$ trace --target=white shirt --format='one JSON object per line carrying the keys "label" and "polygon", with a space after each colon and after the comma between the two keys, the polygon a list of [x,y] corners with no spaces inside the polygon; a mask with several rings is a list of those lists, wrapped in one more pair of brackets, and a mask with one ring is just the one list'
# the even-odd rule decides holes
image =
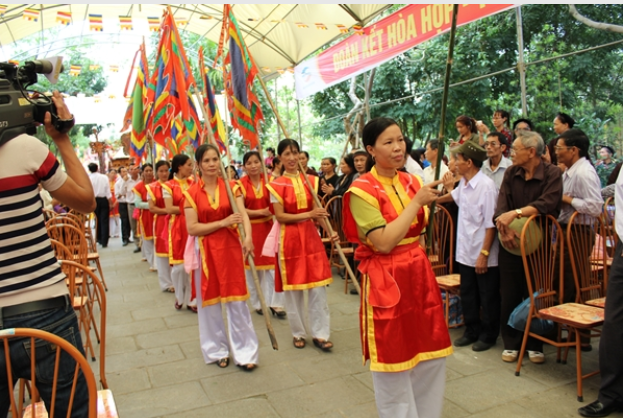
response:
{"label": "white shirt", "polygon": [[[565,203],[562,204],[561,211],[558,218],[558,222],[562,224],[568,223],[574,211],[593,217],[599,217],[602,212],[603,202],[601,195],[601,183],[595,169],[586,158],[582,157],[577,161],[563,173],[563,195],[568,195],[573,198],[570,205]],[[592,224],[591,219],[577,219],[582,224]]]}
{"label": "white shirt", "polygon": [[[497,203],[498,192],[494,182],[480,171],[468,182],[463,177],[458,187],[451,192],[454,202],[459,206],[458,221],[456,261],[464,265],[474,267],[482,249],[487,228],[495,228],[493,218]],[[496,236],[489,251],[488,267],[496,267],[498,263],[499,244]]]}
{"label": "white shirt", "polygon": [[505,172],[508,167],[512,165],[512,161],[502,155],[501,159],[498,165],[495,170],[491,170],[490,159],[484,160],[481,170],[485,175],[493,180],[495,184],[497,189],[499,190],[504,177]]}
{"label": "white shirt", "polygon": [[615,228],[619,236],[619,242],[622,242],[623,232],[623,173],[622,175],[623,170],[622,169],[616,181],[615,202],[616,211],[615,209]]}
{"label": "white shirt", "polygon": [[407,156],[407,160],[405,166],[406,171],[411,174],[412,174],[419,176],[424,182],[424,171],[420,165],[410,156]]}
{"label": "white shirt", "polygon": [[88,174],[91,181],[95,197],[100,198],[104,197],[109,199],[112,198],[112,194],[110,188],[109,180],[107,176],[98,172]]}
{"label": "white shirt", "polygon": [[114,190],[115,196],[117,199],[119,203],[126,203],[126,195],[124,191],[123,190],[123,185],[124,181],[122,177],[120,176],[119,176],[116,181],[114,186]]}
{"label": "white shirt", "polygon": [[129,175],[127,180],[125,181],[124,182],[122,190],[125,193],[126,197],[126,202],[130,204],[133,204],[135,199],[135,193],[133,192],[133,188],[141,181],[140,176],[137,176],[136,180],[132,179],[133,178]]}
{"label": "white shirt", "polygon": [[[423,181],[425,186],[426,185],[433,182],[435,178],[435,173],[436,169],[433,169],[432,165],[430,165],[423,170],[424,174]],[[449,170],[445,163],[441,162],[439,179],[442,179]],[[441,191],[444,185],[440,184],[436,188]]]}

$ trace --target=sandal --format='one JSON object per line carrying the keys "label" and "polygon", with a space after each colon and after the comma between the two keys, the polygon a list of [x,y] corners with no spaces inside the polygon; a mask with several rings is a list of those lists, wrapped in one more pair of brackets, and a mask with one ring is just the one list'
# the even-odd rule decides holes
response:
{"label": "sandal", "polygon": [[218,359],[217,366],[220,368],[226,368],[229,364],[229,358],[223,358],[219,360]]}
{"label": "sandal", "polygon": [[175,291],[173,287],[170,287],[165,290],[165,291],[169,293],[175,293]]}
{"label": "sandal", "polygon": [[302,337],[294,337],[293,339],[293,343],[294,347],[298,349],[302,349],[305,348],[306,344],[306,342],[304,338]]}
{"label": "sandal", "polygon": [[262,309],[255,309],[255,312],[259,315],[263,315],[263,313]]}
{"label": "sandal", "polygon": [[329,341],[325,340],[321,340],[314,338],[313,341],[314,345],[324,351],[328,352],[332,347],[333,349],[333,343]]}
{"label": "sandal", "polygon": [[180,310],[181,309],[183,305],[182,304],[178,304],[177,301],[176,301],[174,306],[176,310]]}
{"label": "sandal", "polygon": [[187,309],[195,313],[198,313],[198,310],[196,306],[193,306],[187,305]]}
{"label": "sandal", "polygon": [[249,363],[251,364],[242,364],[236,365],[244,371],[249,372],[253,371],[257,366],[255,364]]}

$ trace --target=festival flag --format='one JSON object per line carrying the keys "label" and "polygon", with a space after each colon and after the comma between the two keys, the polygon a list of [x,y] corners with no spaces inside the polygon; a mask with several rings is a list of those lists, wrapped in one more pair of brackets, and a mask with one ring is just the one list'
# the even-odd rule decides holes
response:
{"label": "festival flag", "polygon": [[340,33],[345,34],[343,33],[348,33],[348,28],[344,25],[340,24],[336,24],[337,28],[339,29]]}
{"label": "festival flag", "polygon": [[81,72],[81,66],[73,65],[71,65],[70,68],[69,75],[74,77],[79,75]]}
{"label": "festival flag", "polygon": [[133,30],[133,26],[132,17],[130,16],[119,16],[120,25],[120,29],[123,30]]}
{"label": "festival flag", "polygon": [[0,16],[3,16],[5,13],[8,7],[7,5],[0,5]]}
{"label": "festival flag", "polygon": [[315,23],[316,29],[321,30],[328,30],[328,29],[325,24],[321,23]]}
{"label": "festival flag", "polygon": [[103,31],[103,19],[101,14],[89,14],[89,27],[91,31]]}
{"label": "festival flag", "polygon": [[207,110],[209,121],[205,121],[211,126],[205,128],[212,130],[214,138],[218,145],[221,152],[222,153],[226,152],[228,145],[227,134],[216,103],[216,99],[214,90],[211,85],[204,62],[203,47],[200,47],[198,55],[201,78],[204,83],[204,90],[203,94],[204,100],[204,106]]}
{"label": "festival flag", "polygon": [[109,69],[110,69],[111,72],[117,73],[119,70],[119,66],[117,65],[110,65]]}
{"label": "festival flag", "polygon": [[23,10],[23,19],[26,20],[34,22],[38,22],[40,15],[40,11],[34,9],[28,8]]}
{"label": "festival flag", "polygon": [[99,65],[95,64],[91,64],[89,67],[90,70],[93,71],[97,70],[101,67]]}
{"label": "festival flag", "polygon": [[161,36],[157,51],[156,68],[149,82],[148,98],[147,102],[150,106],[147,119],[147,126],[155,142],[165,146],[166,139],[171,137],[170,131],[173,118],[180,112],[187,134],[194,147],[197,147],[200,140],[200,127],[199,118],[191,94],[191,87],[196,84],[179,35],[172,12],[168,9],[164,14],[160,28]]}
{"label": "festival flag", "polygon": [[295,23],[298,28],[308,28],[308,25],[302,22],[297,22]]}
{"label": "festival flag", "polygon": [[354,25],[352,28],[354,33],[358,35],[363,35],[364,33],[363,26],[359,25]]}
{"label": "festival flag", "polygon": [[66,12],[60,11],[58,12],[57,13],[56,22],[61,24],[63,25],[67,25],[71,24],[72,16],[71,17],[71,12]]}
{"label": "festival flag", "polygon": [[140,161],[147,148],[147,144],[145,124],[145,114],[147,95],[148,66],[144,43],[142,44],[137,53],[139,57],[139,62],[136,79],[133,91],[124,119],[124,125],[122,132],[127,131],[131,125],[130,155]]}
{"label": "festival flag", "polygon": [[156,32],[159,30],[160,24],[160,19],[157,17],[148,17],[147,20],[148,20],[149,30],[152,31]]}
{"label": "festival flag", "polygon": [[230,5],[224,5],[223,25],[227,25],[229,38],[229,50],[224,62],[226,68],[229,63],[229,70],[224,72],[225,87],[228,93],[228,103],[232,117],[232,126],[239,130],[244,142],[248,143],[251,149],[256,148],[259,144],[258,126],[260,121],[264,119],[259,101],[252,89],[254,78],[258,74],[258,70],[250,55]]}
{"label": "festival flag", "polygon": [[185,18],[178,18],[174,20],[176,21],[175,22],[178,27],[182,27],[188,24],[188,20]]}

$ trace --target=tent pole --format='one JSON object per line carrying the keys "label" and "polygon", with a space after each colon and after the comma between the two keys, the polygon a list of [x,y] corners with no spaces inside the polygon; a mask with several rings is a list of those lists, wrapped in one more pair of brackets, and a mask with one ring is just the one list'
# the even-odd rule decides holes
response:
{"label": "tent pole", "polygon": [[301,121],[300,106],[300,102],[297,98],[296,102],[297,104],[297,108],[298,126],[299,140],[302,144],[302,130]]}
{"label": "tent pole", "polygon": [[[451,72],[453,59],[453,53],[455,42],[457,20],[459,4],[454,4],[453,6],[452,23],[449,40],[448,53],[443,92],[442,96],[441,117],[438,138],[439,139],[438,154],[436,165],[434,181],[438,180],[440,175],[440,165],[441,165],[445,147],[445,123]],[[433,202],[430,207],[430,212],[431,214],[429,224],[427,227],[427,254],[430,254],[432,247],[432,243],[434,224],[435,202]]]}
{"label": "tent pole", "polygon": [[517,65],[520,77],[521,98],[522,106],[522,116],[527,117],[526,79],[525,75],[526,71],[526,67],[524,59],[523,27],[522,22],[521,5],[515,8],[516,14],[517,35],[518,47],[518,61]]}

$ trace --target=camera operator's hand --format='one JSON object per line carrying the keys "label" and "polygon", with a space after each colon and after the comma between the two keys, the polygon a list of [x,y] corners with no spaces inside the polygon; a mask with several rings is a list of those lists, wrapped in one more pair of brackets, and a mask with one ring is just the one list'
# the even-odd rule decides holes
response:
{"label": "camera operator's hand", "polygon": [[[57,89],[55,90],[51,99],[56,107],[57,111],[57,115],[61,120],[65,120],[72,119],[73,116],[67,107],[62,96]],[[50,112],[46,112],[44,119],[44,123],[47,134],[55,141],[61,139],[68,138],[69,135],[58,132],[52,124],[52,118]]]}

